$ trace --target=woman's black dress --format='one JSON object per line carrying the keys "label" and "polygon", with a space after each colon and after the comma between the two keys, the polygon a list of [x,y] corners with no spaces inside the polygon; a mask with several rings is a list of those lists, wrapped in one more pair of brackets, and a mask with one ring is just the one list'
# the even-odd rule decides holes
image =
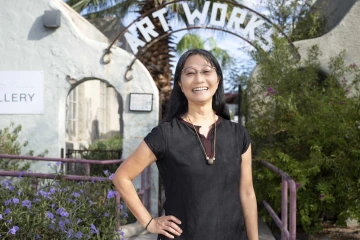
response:
{"label": "woman's black dress", "polygon": [[[216,159],[213,165],[208,165],[192,125],[180,119],[175,119],[157,126],[146,136],[144,140],[157,158],[157,166],[164,183],[166,199],[163,207],[166,215],[173,215],[182,221],[180,226],[183,232],[180,237],[175,236],[175,239],[188,240],[238,240],[247,239],[242,209],[240,201],[239,190],[241,156],[248,148],[250,141],[247,131],[243,126],[219,117],[216,127]],[[213,150],[214,127],[209,131],[208,138],[200,135],[204,145],[207,149],[207,155],[213,156],[208,152]],[[160,234],[157,239],[169,239]]]}

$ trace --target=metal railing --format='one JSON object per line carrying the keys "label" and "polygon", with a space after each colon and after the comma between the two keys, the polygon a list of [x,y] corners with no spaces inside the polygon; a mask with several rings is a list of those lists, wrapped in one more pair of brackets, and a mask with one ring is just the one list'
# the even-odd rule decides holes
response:
{"label": "metal railing", "polygon": [[[296,240],[296,185],[294,180],[286,173],[266,161],[260,160],[260,164],[261,163],[274,172],[279,174],[282,178],[282,185],[281,216],[281,220],[278,216],[268,203],[263,199],[263,203],[265,207],[281,231],[281,240]],[[288,203],[288,188],[290,188],[290,200]],[[288,209],[288,205],[290,205],[290,212]],[[288,213],[289,211],[289,220],[288,217]],[[289,227],[287,226],[289,221]]]}
{"label": "metal railing", "polygon": [[[61,175],[61,179],[76,181],[112,181],[108,178],[104,177],[95,177],[89,176],[91,164],[98,165],[121,164],[125,159],[107,160],[92,160],[82,159],[60,158],[50,158],[30,156],[11,155],[5,154],[0,154],[0,159],[13,159],[22,160],[45,161],[50,162],[73,163],[81,163],[86,165],[86,176],[82,175]],[[149,211],[151,211],[151,181],[150,183],[151,175],[151,167],[149,167],[141,173],[141,190],[137,194],[141,196],[142,202]],[[33,185],[34,190],[37,190],[39,178],[46,179],[59,179],[59,174],[26,172],[14,171],[10,171],[0,170],[0,176],[15,177],[25,177],[34,178]],[[120,206],[121,196],[117,191],[116,197],[117,205]],[[120,208],[118,207],[116,211],[119,217],[120,215]],[[120,224],[120,219],[118,216],[118,222],[117,226],[119,230]]]}

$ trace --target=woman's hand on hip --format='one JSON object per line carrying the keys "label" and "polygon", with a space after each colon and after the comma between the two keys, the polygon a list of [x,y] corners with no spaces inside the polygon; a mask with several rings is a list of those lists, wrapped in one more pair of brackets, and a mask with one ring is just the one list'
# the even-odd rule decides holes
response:
{"label": "woman's hand on hip", "polygon": [[177,225],[181,224],[181,221],[177,218],[173,216],[162,216],[158,218],[154,218],[150,223],[147,229],[149,232],[154,233],[161,234],[169,238],[174,238],[174,236],[172,235],[180,236],[182,232],[182,229]]}

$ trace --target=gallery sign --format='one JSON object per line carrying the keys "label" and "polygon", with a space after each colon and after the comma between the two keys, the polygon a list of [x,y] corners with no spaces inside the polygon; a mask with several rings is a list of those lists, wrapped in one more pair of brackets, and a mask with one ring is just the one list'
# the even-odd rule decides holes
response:
{"label": "gallery sign", "polygon": [[0,71],[0,114],[44,114],[44,77],[42,71]]}
{"label": "gallery sign", "polygon": [[[226,17],[228,13],[228,5],[224,3],[215,2],[211,4],[211,10],[209,1],[206,0],[201,10],[196,9],[192,11],[190,10],[189,3],[186,2],[181,4],[189,25],[187,26],[202,26],[205,28],[208,26],[216,27],[220,29],[225,29],[240,35],[251,42],[256,42],[264,51],[268,51],[273,47],[273,42],[271,37],[274,32],[273,26],[269,26],[263,18],[254,14],[249,9],[237,7],[233,7],[229,18],[226,21]],[[137,54],[139,47],[143,47],[148,43],[159,36],[159,33],[155,31],[155,27],[150,18],[146,16],[135,22],[136,28],[144,38],[146,42],[128,32],[124,35],[134,54]],[[168,23],[165,16],[168,10],[164,7],[152,13],[152,18],[158,18],[164,31],[167,32],[170,30]]]}

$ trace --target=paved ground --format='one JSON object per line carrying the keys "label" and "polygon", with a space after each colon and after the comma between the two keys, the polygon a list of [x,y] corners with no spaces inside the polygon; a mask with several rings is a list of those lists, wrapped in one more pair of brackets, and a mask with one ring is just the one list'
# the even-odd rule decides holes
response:
{"label": "paved ground", "polygon": [[[274,238],[266,224],[261,220],[259,220],[259,240],[275,240],[275,238]],[[157,235],[153,234],[142,234],[144,235],[139,235],[134,237],[126,238],[124,239],[127,240],[157,240]]]}

